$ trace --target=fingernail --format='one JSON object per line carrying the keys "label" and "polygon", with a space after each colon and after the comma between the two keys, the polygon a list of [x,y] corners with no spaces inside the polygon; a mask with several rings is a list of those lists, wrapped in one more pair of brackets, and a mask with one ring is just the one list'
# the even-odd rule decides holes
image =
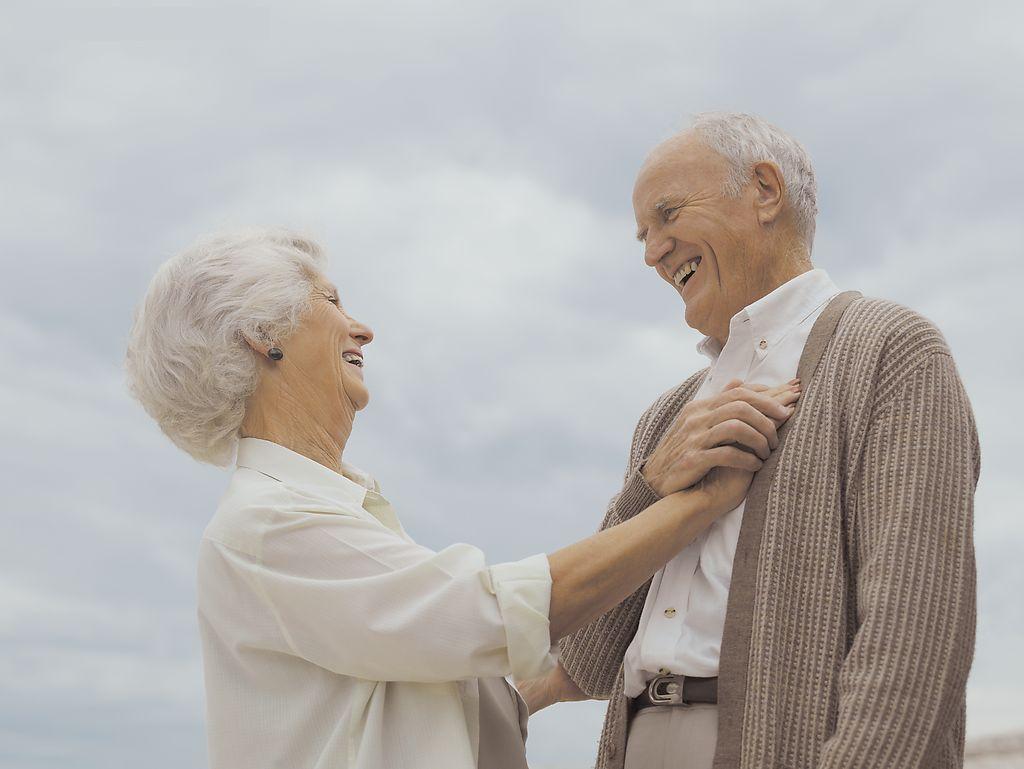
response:
{"label": "fingernail", "polygon": [[789,381],[790,386],[791,385],[799,383],[799,378],[794,378]]}

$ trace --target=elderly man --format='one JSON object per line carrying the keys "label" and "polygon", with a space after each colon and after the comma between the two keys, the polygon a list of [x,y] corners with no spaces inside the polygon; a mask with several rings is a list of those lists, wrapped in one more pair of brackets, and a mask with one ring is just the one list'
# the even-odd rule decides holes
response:
{"label": "elderly man", "polygon": [[597,769],[772,767],[962,767],[966,681],[973,653],[975,622],[975,571],[972,538],[973,496],[981,464],[973,414],[947,344],[933,324],[908,308],[841,290],[810,259],[816,216],[816,184],[810,160],[796,140],[758,118],[741,114],[707,114],[650,153],[638,176],[632,198],[646,261],[683,299],[687,324],[705,335],[698,348],[711,364],[656,400],[637,424],[623,489],[610,502],[602,527],[630,518],[664,493],[668,477],[696,482],[714,461],[723,414],[722,388],[732,379],[771,384],[799,375],[805,393],[742,503],[684,549],[635,594],[561,644],[561,665],[546,677],[523,685],[532,711],[558,700],[610,698],[598,755]]}

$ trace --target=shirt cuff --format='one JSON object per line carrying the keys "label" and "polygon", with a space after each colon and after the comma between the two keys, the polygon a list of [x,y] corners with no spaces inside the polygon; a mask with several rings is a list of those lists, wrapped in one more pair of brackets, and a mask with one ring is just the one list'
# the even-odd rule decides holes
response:
{"label": "shirt cuff", "polygon": [[547,555],[539,554],[519,561],[494,565],[489,568],[491,588],[497,599],[505,630],[511,674],[517,681],[541,676],[555,665],[557,658],[551,649],[549,616],[551,591],[551,577]]}

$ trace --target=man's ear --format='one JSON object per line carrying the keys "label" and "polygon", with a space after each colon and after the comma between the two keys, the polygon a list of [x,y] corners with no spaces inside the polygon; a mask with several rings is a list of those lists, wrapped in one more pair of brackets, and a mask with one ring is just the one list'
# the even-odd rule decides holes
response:
{"label": "man's ear", "polygon": [[753,169],[753,181],[756,191],[754,202],[755,210],[759,223],[767,226],[777,220],[783,209],[785,197],[785,183],[778,167],[770,161],[763,161],[756,164]]}

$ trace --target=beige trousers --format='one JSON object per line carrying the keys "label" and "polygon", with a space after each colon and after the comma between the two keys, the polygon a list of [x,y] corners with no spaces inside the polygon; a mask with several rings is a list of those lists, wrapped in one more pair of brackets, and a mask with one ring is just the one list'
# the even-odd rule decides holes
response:
{"label": "beige trousers", "polygon": [[502,678],[479,679],[480,708],[480,738],[478,758],[478,769],[528,769],[525,753],[528,712],[525,703],[514,689]]}
{"label": "beige trousers", "polygon": [[624,769],[711,769],[713,762],[717,737],[718,707],[714,704],[694,704],[687,707],[671,706],[650,707],[639,711],[631,718],[627,740]]}

